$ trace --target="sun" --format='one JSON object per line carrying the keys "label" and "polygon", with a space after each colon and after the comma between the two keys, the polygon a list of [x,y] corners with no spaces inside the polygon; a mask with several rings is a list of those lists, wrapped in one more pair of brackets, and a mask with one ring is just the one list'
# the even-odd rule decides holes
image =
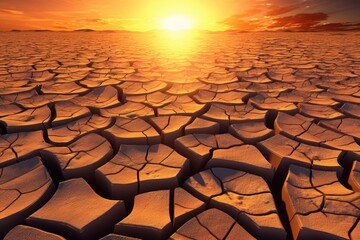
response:
{"label": "sun", "polygon": [[192,18],[184,16],[171,16],[162,20],[160,24],[160,28],[166,30],[174,31],[189,30],[194,28],[195,26],[194,20]]}

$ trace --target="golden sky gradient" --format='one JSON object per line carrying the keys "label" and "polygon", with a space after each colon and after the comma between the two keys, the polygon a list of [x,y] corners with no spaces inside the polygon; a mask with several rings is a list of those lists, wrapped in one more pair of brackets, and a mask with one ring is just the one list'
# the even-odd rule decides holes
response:
{"label": "golden sky gradient", "polygon": [[16,29],[25,30],[34,29],[69,30],[89,28],[96,30],[117,30],[146,31],[160,28],[170,17],[179,16],[191,20],[192,28],[215,31],[232,29],[243,30],[339,30],[359,28],[360,16],[359,18],[360,0],[245,0],[183,0],[179,1],[171,0],[49,0],[0,0],[0,30],[7,30]]}

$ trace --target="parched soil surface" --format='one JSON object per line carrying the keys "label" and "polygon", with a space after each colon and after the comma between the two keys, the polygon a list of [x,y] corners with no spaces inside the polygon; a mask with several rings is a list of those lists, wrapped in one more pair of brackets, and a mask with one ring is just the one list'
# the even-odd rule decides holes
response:
{"label": "parched soil surface", "polygon": [[170,36],[163,33],[90,32],[86,33],[24,32],[4,33],[0,34],[0,237],[9,240],[61,240],[174,239],[255,239],[266,240],[305,239],[356,240],[360,238],[360,33],[201,33],[191,36]]}

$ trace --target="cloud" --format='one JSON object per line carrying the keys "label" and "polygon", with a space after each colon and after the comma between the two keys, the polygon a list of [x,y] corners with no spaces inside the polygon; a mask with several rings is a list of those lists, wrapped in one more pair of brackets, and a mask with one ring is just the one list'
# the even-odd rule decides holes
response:
{"label": "cloud", "polygon": [[251,22],[243,20],[237,20],[236,23],[231,23],[227,24],[232,26],[232,29],[239,29],[245,31],[249,31],[258,30],[259,26],[259,24],[257,22],[253,21]]}
{"label": "cloud", "polygon": [[88,19],[83,19],[83,21],[93,23],[100,23],[104,21],[100,18],[86,18]]}
{"label": "cloud", "polygon": [[[272,23],[270,17],[265,17],[265,15],[263,14],[253,15],[241,13],[242,14],[236,14],[229,17],[219,22],[219,24],[225,25],[234,30],[252,31],[261,30],[266,30],[266,26],[267,26]],[[251,8],[250,11],[254,11]],[[258,12],[259,14],[259,9]]]}
{"label": "cloud", "polygon": [[85,23],[85,24],[100,25],[107,25],[108,23],[109,22],[105,19],[101,18],[83,18],[85,19],[81,19],[78,21]]}
{"label": "cloud", "polygon": [[285,14],[301,8],[305,6],[307,2],[303,2],[286,6],[275,5],[264,1],[257,3],[250,8],[247,9],[236,15],[239,18],[244,18],[258,16],[275,16]]}
{"label": "cloud", "polygon": [[303,3],[295,4],[288,6],[281,6],[271,5],[270,4],[269,9],[266,14],[268,16],[275,16],[280,15],[291,12],[297,9],[304,7],[304,6],[306,2]]}
{"label": "cloud", "polygon": [[355,24],[353,23],[327,23],[325,24],[320,24],[315,26],[310,30],[321,31],[338,31],[355,30],[360,30],[360,23]]}
{"label": "cloud", "polygon": [[17,15],[21,15],[25,14],[21,11],[6,9],[0,9],[0,14],[2,13],[4,14]]}
{"label": "cloud", "polygon": [[329,16],[325,13],[319,12],[317,13],[303,13],[290,16],[281,17],[272,19],[274,23],[267,27],[269,27],[270,28],[282,29],[293,30],[310,30],[323,21],[327,20]]}
{"label": "cloud", "polygon": [[62,25],[54,25],[53,27],[54,29],[63,30],[70,30],[70,28],[66,26]]}
{"label": "cloud", "polygon": [[222,24],[230,26],[231,29],[237,29],[247,31],[257,30],[259,27],[259,20],[255,19],[251,21],[250,19],[248,20],[243,18],[242,15],[234,15],[220,22]]}
{"label": "cloud", "polygon": [[260,15],[258,14],[263,14],[265,11],[262,5],[257,5],[252,8],[250,8],[246,10],[239,14],[233,15],[239,18],[243,18],[253,16]]}
{"label": "cloud", "polygon": [[230,29],[236,29],[249,31],[256,30],[267,30],[267,27],[271,25],[276,23],[276,20],[281,21],[281,18],[275,18],[277,17],[296,10],[300,9],[305,6],[306,2],[302,2],[286,6],[274,4],[264,0],[265,1],[258,1],[252,7],[245,10],[238,14],[233,15],[219,22],[221,24],[226,25],[230,27]]}

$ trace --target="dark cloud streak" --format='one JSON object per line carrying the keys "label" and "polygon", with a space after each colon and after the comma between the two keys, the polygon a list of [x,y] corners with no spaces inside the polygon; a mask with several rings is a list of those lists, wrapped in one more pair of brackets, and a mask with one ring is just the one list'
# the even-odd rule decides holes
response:
{"label": "dark cloud streak", "polygon": [[324,13],[318,12],[320,13],[305,13],[282,17],[273,19],[274,23],[273,24],[268,27],[270,28],[274,28],[290,30],[310,30],[323,21],[327,20],[328,19],[328,15]]}
{"label": "dark cloud streak", "polygon": [[1,9],[0,7],[0,14],[4,14],[17,15],[23,15],[23,12],[21,11],[15,10],[5,9]]}

